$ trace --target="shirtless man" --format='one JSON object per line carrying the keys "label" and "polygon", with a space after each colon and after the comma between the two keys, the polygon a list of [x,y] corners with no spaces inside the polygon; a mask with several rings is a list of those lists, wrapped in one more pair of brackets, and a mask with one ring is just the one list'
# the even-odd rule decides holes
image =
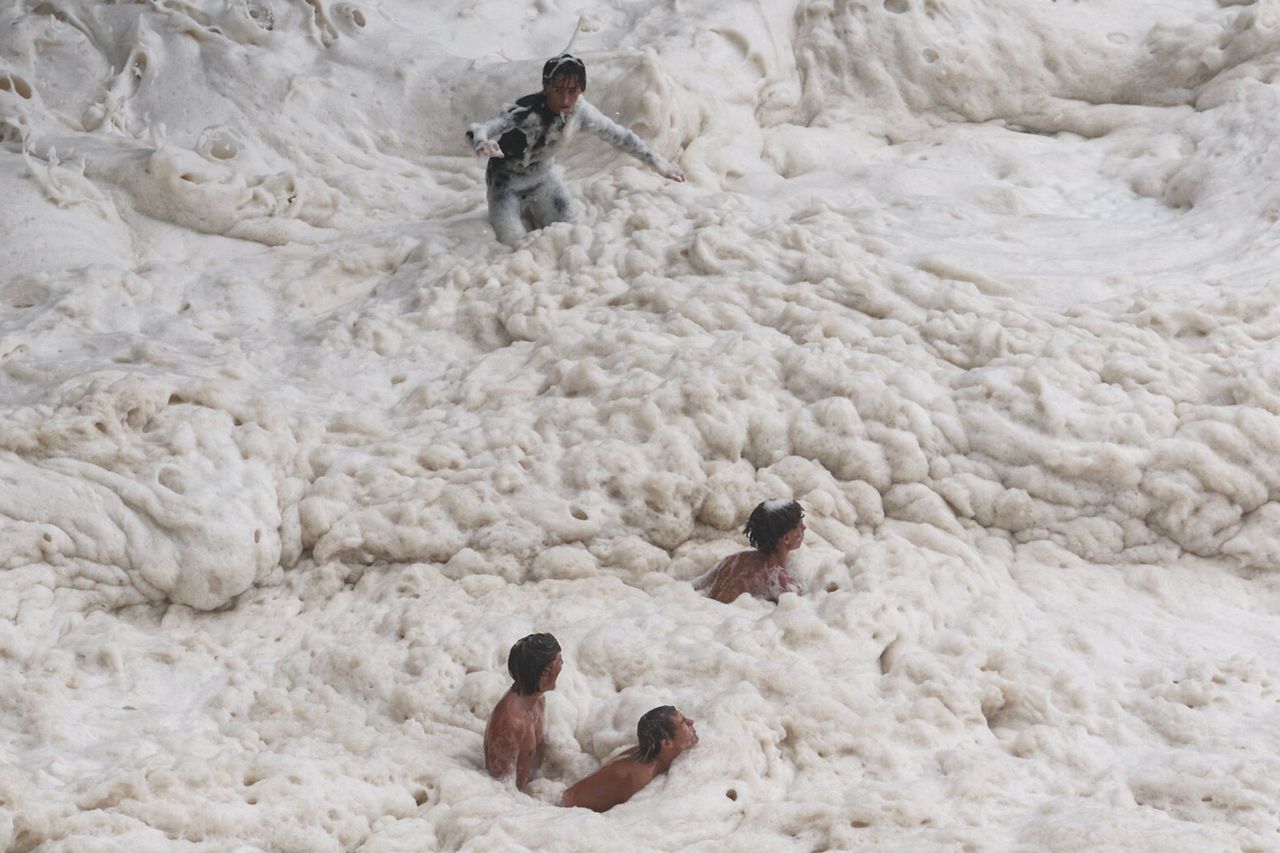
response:
{"label": "shirtless man", "polygon": [[540,756],[544,724],[544,693],[554,688],[563,665],[563,659],[558,642],[551,634],[542,633],[526,636],[514,644],[509,653],[507,665],[514,684],[497,704],[487,724],[484,735],[484,751],[486,768],[493,778],[505,780],[514,774],[517,788],[523,790],[530,780]]}
{"label": "shirtless man", "polygon": [[770,500],[761,503],[752,512],[743,530],[755,550],[740,552],[727,557],[695,582],[695,589],[705,590],[708,597],[729,604],[744,592],[776,603],[782,592],[801,592],[801,587],[785,570],[790,553],[801,546],[806,529],[801,506],[797,501]]}
{"label": "shirtless man", "polygon": [[672,706],[661,706],[644,714],[637,725],[638,744],[566,790],[562,796],[561,805],[571,807],[577,806],[603,812],[627,800],[660,774],[665,773],[678,755],[699,743],[693,720],[685,716]]}
{"label": "shirtless man", "polygon": [[486,170],[490,222],[499,241],[513,246],[525,232],[522,215],[527,209],[536,228],[571,219],[569,194],[552,169],[555,152],[578,129],[585,129],[648,164],[669,180],[684,182],[684,172],[652,150],[638,135],[614,122],[581,97],[586,88],[585,64],[578,57],[565,53],[545,62],[542,72],[542,91],[522,97],[491,120],[471,124],[466,135],[476,155],[490,157]]}

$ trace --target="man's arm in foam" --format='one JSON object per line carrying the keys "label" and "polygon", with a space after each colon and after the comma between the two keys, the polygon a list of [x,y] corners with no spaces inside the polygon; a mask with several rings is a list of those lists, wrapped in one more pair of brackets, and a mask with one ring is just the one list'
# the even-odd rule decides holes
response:
{"label": "man's arm in foam", "polygon": [[665,177],[680,182],[686,178],[681,170],[657,153],[635,133],[611,120],[584,99],[580,99],[575,110],[583,128],[589,130],[612,145],[647,163]]}
{"label": "man's arm in foam", "polygon": [[467,138],[477,156],[504,157],[498,141],[502,135],[515,126],[515,119],[516,107],[512,105],[507,107],[500,115],[483,122],[477,122],[470,125],[466,133]]}

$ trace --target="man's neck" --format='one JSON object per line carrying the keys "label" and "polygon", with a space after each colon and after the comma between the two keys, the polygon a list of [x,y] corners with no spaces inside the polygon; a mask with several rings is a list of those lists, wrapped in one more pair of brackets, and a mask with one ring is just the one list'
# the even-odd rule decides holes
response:
{"label": "man's neck", "polygon": [[669,751],[661,750],[652,762],[654,776],[666,773],[676,757],[681,753],[675,749]]}
{"label": "man's neck", "polygon": [[777,567],[781,568],[785,568],[789,558],[790,550],[783,545],[779,545],[774,551],[768,553],[760,552],[763,557],[763,564],[765,568]]}
{"label": "man's neck", "polygon": [[543,695],[543,691],[535,691],[529,694],[522,694],[517,692],[513,686],[510,692],[515,698],[522,710],[528,711],[532,710],[536,703]]}

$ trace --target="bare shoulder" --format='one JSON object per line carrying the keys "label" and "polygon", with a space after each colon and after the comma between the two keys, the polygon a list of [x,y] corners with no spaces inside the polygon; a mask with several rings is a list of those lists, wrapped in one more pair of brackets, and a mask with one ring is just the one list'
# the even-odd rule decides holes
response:
{"label": "bare shoulder", "polygon": [[724,558],[717,564],[715,571],[719,574],[725,575],[745,570],[750,571],[758,558],[758,553],[752,550],[748,550],[735,553]]}
{"label": "bare shoulder", "polygon": [[699,577],[693,581],[693,585],[696,590],[705,590],[713,585],[723,568],[738,555],[730,555],[721,559]]}
{"label": "bare shoulder", "polygon": [[561,799],[561,805],[588,808],[598,812],[605,811],[627,800],[653,777],[650,765],[641,764],[635,760],[636,749],[632,748],[567,789]]}
{"label": "bare shoulder", "polygon": [[513,691],[508,690],[500,699],[495,706],[490,718],[491,722],[498,721],[512,716],[515,711],[515,703]]}
{"label": "bare shoulder", "polygon": [[744,592],[756,593],[754,588],[756,576],[762,564],[762,556],[756,551],[743,551],[725,558],[718,567],[707,594],[712,598],[723,603],[730,603]]}
{"label": "bare shoulder", "polygon": [[492,742],[509,735],[515,727],[509,699],[511,693],[507,693],[495,706],[489,717],[485,727],[484,736],[486,743]]}
{"label": "bare shoulder", "polygon": [[[509,690],[499,701],[491,714],[486,727],[485,738],[497,740],[510,738],[518,739],[524,730],[528,728],[530,721],[522,709],[516,695]],[[536,706],[536,712],[541,712],[541,706]]]}

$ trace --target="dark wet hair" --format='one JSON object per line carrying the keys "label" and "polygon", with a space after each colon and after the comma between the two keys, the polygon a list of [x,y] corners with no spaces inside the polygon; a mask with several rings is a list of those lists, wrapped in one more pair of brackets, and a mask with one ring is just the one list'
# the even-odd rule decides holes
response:
{"label": "dark wet hair", "polygon": [[543,67],[542,74],[543,83],[550,83],[557,77],[565,76],[575,81],[584,92],[586,88],[586,76],[585,65],[581,59],[569,53],[563,53],[546,61]]}
{"label": "dark wet hair", "polygon": [[538,633],[526,636],[515,643],[509,651],[507,666],[514,682],[514,689],[517,694],[528,695],[536,692],[540,678],[562,649],[554,636],[548,633]]}
{"label": "dark wet hair", "polygon": [[798,501],[768,500],[758,504],[751,514],[743,530],[752,546],[765,553],[769,553],[773,551],[781,537],[795,527],[804,516],[804,511]]}
{"label": "dark wet hair", "polygon": [[643,715],[637,725],[637,734],[639,747],[635,757],[638,762],[645,763],[654,759],[660,751],[663,740],[672,740],[677,732],[673,717],[677,712],[676,707],[667,705],[654,708]]}

